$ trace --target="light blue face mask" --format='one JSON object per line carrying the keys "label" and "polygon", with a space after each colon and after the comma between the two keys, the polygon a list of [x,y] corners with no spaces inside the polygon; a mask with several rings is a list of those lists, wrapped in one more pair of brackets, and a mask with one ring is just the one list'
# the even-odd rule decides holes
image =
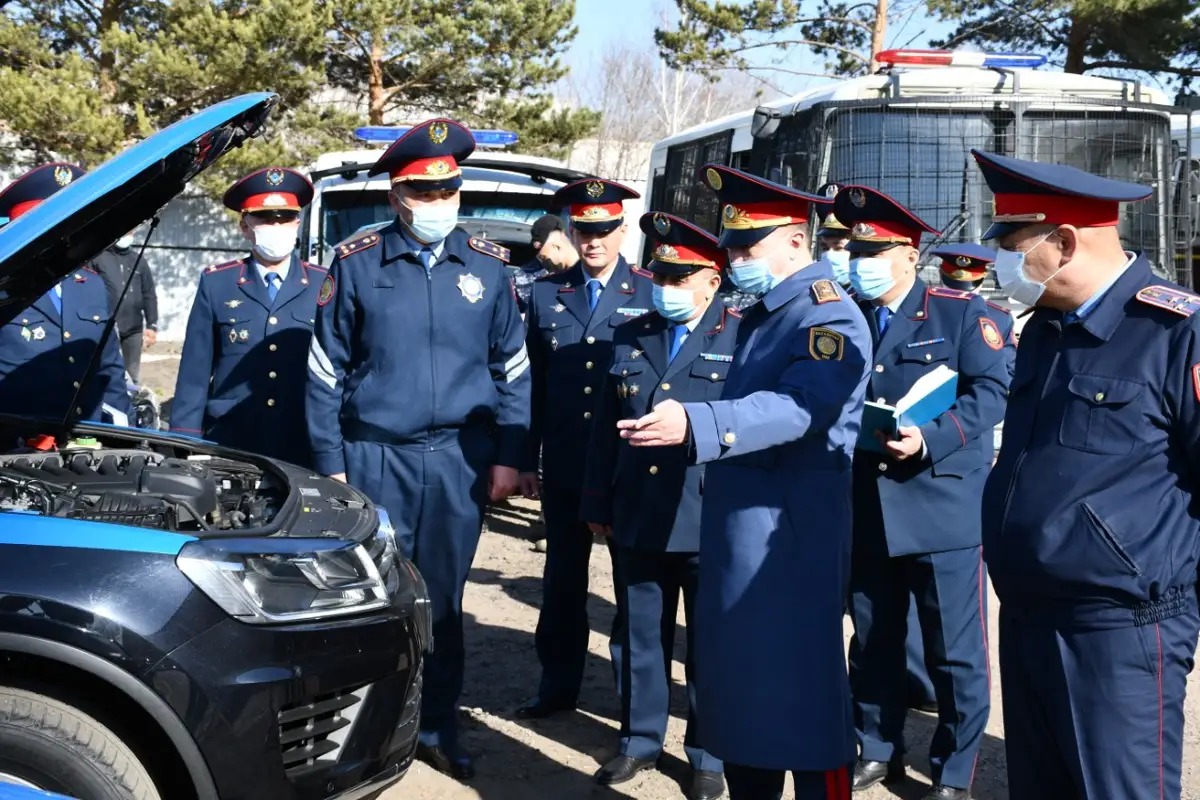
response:
{"label": "light blue face mask", "polygon": [[835,280],[843,286],[850,285],[850,252],[843,250],[837,251],[833,250],[825,251],[824,260],[831,265]]}
{"label": "light blue face mask", "polygon": [[768,261],[764,257],[742,261],[731,265],[731,280],[738,289],[749,294],[765,294],[779,282],[771,273]]}
{"label": "light blue face mask", "polygon": [[850,263],[850,282],[856,293],[867,300],[875,300],[887,293],[896,283],[895,279],[892,274],[891,262],[887,259],[881,258],[855,258]]}
{"label": "light blue face mask", "polygon": [[695,313],[697,308],[694,299],[694,292],[689,289],[671,286],[662,286],[655,284],[652,288],[652,301],[658,313],[668,320],[674,322],[684,322],[690,319]]}
{"label": "light blue face mask", "polygon": [[423,243],[434,244],[442,241],[454,230],[458,222],[458,205],[439,204],[424,206],[412,207],[405,205],[412,217],[411,222],[407,222],[401,217],[402,222],[414,236]]}

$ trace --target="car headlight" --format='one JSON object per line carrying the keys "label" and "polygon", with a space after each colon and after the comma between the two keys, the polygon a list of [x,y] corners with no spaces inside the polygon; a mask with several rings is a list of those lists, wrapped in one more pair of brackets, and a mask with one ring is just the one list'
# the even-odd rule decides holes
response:
{"label": "car headlight", "polygon": [[190,542],[184,547],[177,558],[177,566],[203,593],[233,617],[248,623],[261,624],[309,621],[361,613],[390,605],[389,593],[378,569],[362,546],[339,539],[275,539],[239,540],[225,539]]}

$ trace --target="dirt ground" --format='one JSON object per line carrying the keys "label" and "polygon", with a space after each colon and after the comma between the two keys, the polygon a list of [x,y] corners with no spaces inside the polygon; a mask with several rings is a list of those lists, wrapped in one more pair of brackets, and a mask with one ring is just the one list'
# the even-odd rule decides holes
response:
{"label": "dirt ground", "polygon": [[[512,712],[535,693],[539,670],[532,639],[540,603],[540,580],[545,556],[533,549],[532,541],[540,536],[536,504],[519,499],[492,509],[465,595],[467,672],[460,713],[464,745],[476,756],[477,776],[467,787],[416,763],[399,786],[384,794],[383,800],[574,800],[578,798],[638,798],[642,800],[671,800],[684,797],[688,770],[682,744],[686,711],[683,678],[683,618],[678,620],[672,715],[662,770],[647,772],[623,786],[604,788],[592,783],[591,774],[616,751],[619,707],[613,686],[606,636],[614,609],[612,579],[605,548],[594,547],[591,564],[590,653],[578,712],[538,722],[515,722]],[[977,768],[974,792],[975,800],[1003,800],[1007,797],[996,643],[996,613],[998,605],[993,594],[989,601],[993,710]],[[929,785],[927,750],[935,719],[921,712],[910,712],[907,727],[909,780],[895,787],[877,787],[855,796],[864,800],[918,800]],[[1200,734],[1196,726],[1200,689],[1195,672],[1189,680],[1183,785],[1183,800],[1200,800]],[[143,382],[165,398],[173,391],[178,346],[166,344],[155,347],[143,367]],[[851,631],[848,619],[844,632],[848,643]]]}

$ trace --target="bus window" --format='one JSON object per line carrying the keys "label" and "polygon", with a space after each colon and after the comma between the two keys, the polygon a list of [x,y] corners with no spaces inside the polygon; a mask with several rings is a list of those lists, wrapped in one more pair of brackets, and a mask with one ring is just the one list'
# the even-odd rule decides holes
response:
{"label": "bus window", "polygon": [[700,167],[707,163],[729,164],[732,131],[724,131],[713,135],[671,147],[667,150],[665,181],[662,206],[654,209],[677,215],[713,233],[718,232],[720,222],[719,205],[714,193],[702,187],[699,174]]}

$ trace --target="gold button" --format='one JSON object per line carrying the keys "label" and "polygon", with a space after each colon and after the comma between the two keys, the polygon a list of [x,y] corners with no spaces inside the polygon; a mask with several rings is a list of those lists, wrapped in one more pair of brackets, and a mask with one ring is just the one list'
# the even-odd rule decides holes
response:
{"label": "gold button", "polygon": [[1095,395],[1095,402],[1102,402],[1105,397],[1105,392],[1097,392]]}
{"label": "gold button", "polygon": [[275,404],[275,400],[273,399],[267,399],[267,405],[272,408]]}
{"label": "gold button", "polygon": [[589,420],[593,417],[592,416],[591,412],[584,412],[583,417],[585,420]]}
{"label": "gold button", "polygon": [[920,318],[924,316],[924,312],[922,311],[917,311],[915,315],[916,317]]}
{"label": "gold button", "polygon": [[886,399],[882,397],[878,397],[880,398],[877,398],[876,402],[880,404],[886,404]]}
{"label": "gold button", "polygon": [[718,373],[712,373],[710,377],[711,377],[712,380],[717,380],[719,377]]}
{"label": "gold button", "polygon": [[277,377],[277,373],[275,371],[271,371],[270,373],[269,371],[269,377],[270,379],[274,379]]}
{"label": "gold button", "polygon": [[64,339],[68,339],[72,336],[71,335],[68,331],[64,331],[63,333],[63,337]]}
{"label": "gold button", "polygon": [[888,467],[889,466],[885,463],[881,462],[878,466],[879,471],[884,472],[886,472]]}
{"label": "gold button", "polygon": [[586,369],[590,370],[594,368],[594,362],[588,361],[585,365]]}
{"label": "gold button", "polygon": [[649,467],[649,474],[654,475],[658,474],[658,467],[653,465]]}
{"label": "gold button", "polygon": [[274,353],[277,349],[277,345],[275,344],[269,344],[269,350]]}
{"label": "gold button", "polygon": [[551,326],[552,329],[554,329],[557,327],[557,323],[552,323]]}
{"label": "gold button", "polygon": [[628,371],[627,369],[623,369],[621,374],[623,375],[621,376],[626,376],[628,375]]}
{"label": "gold button", "polygon": [[884,369],[883,365],[876,365],[875,370],[877,373],[881,373],[885,370]]}
{"label": "gold button", "polygon": [[584,389],[584,394],[586,395],[590,395],[593,391],[591,386],[585,386]]}
{"label": "gold button", "polygon": [[23,318],[22,321],[23,324],[27,324],[28,323],[28,319],[27,318]]}
{"label": "gold button", "polygon": [[98,315],[94,315],[93,318],[94,321],[98,321],[100,320],[100,316]]}
{"label": "gold button", "polygon": [[736,443],[736,435],[732,432],[726,432],[723,437],[724,444],[731,445]]}
{"label": "gold button", "polygon": [[80,388],[80,383],[78,382],[73,382],[73,388],[78,389]]}
{"label": "gold button", "polygon": [[273,325],[278,323],[277,322],[277,318],[273,316],[268,319],[269,323]]}
{"label": "gold button", "polygon": [[75,358],[74,360],[73,356],[69,356],[68,359],[69,363],[73,364],[74,362],[75,364]]}
{"label": "gold button", "polygon": [[669,391],[671,387],[669,383],[664,382],[661,387],[663,391]]}
{"label": "gold button", "polygon": [[925,359],[926,361],[930,361],[932,358],[931,354],[927,354],[929,353],[925,354]]}
{"label": "gold button", "polygon": [[82,408],[78,408],[78,406],[75,411],[76,411],[76,414],[82,414]]}
{"label": "gold button", "polygon": [[594,336],[588,336],[586,340],[587,345],[588,344],[594,344],[596,340]]}

